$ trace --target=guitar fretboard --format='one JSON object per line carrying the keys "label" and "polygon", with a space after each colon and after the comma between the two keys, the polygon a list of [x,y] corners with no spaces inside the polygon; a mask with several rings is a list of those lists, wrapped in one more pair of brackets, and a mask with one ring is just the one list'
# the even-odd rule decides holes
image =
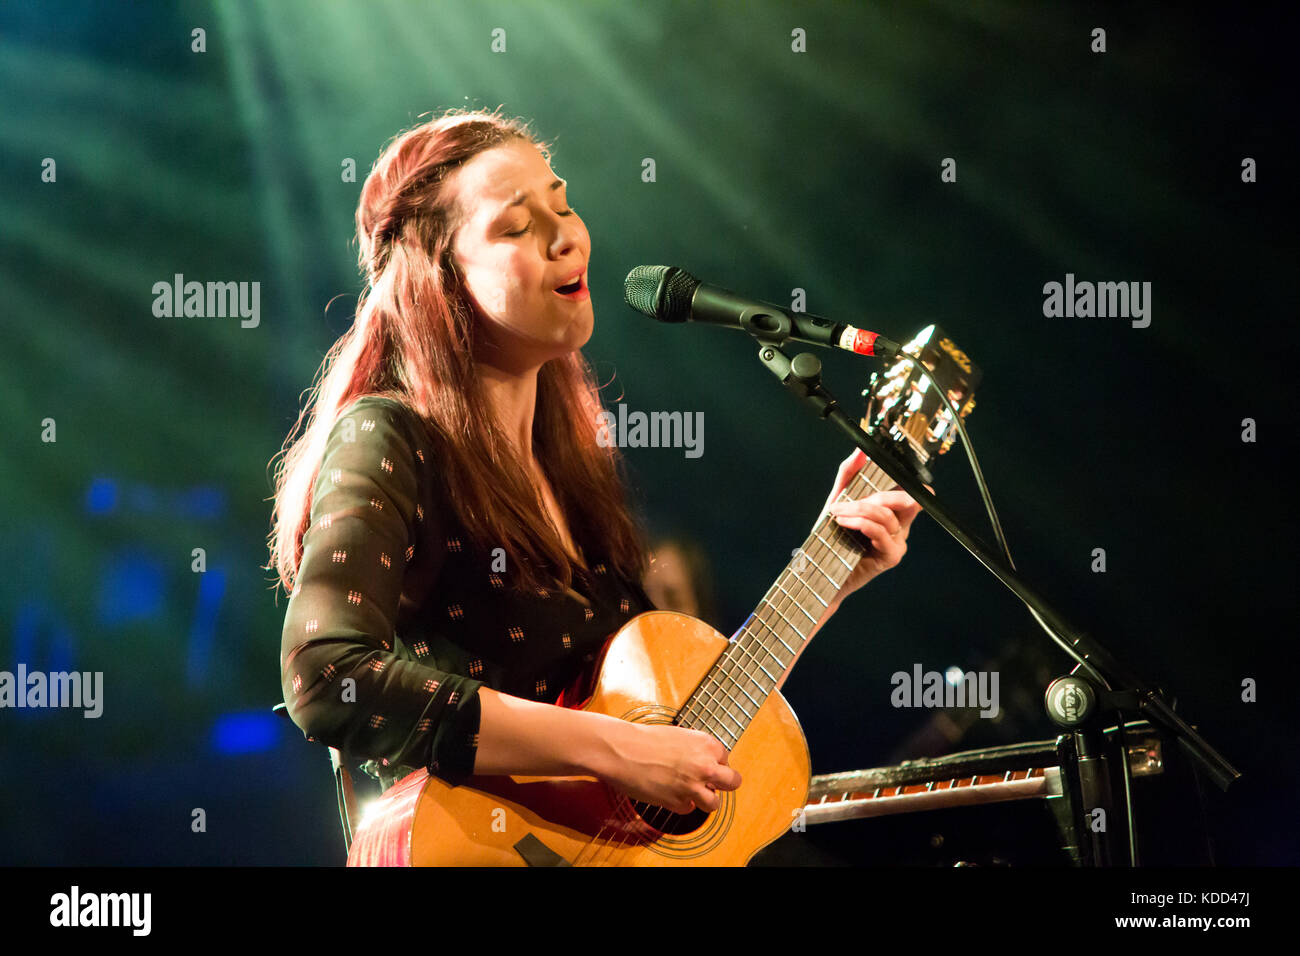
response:
{"label": "guitar fretboard", "polygon": [[[677,716],[677,725],[709,732],[732,750],[765,700],[781,683],[830,604],[871,545],[858,533],[840,526],[831,514],[823,514],[810,534]],[[869,459],[835,501],[855,500],[894,485],[887,475]]]}

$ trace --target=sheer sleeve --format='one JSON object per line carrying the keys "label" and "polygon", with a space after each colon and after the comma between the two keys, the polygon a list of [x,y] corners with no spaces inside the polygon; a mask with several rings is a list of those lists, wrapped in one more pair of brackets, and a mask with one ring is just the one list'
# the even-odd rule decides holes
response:
{"label": "sheer sleeve", "polygon": [[[419,525],[440,520],[438,514],[426,514],[419,501],[424,469],[431,465],[409,428],[410,420],[396,402],[363,397],[342,413],[330,432],[315,487],[296,585],[287,607],[282,639],[282,685],[291,718],[307,737],[337,748],[350,757],[377,760],[383,765],[421,767],[454,785],[472,773],[479,729],[479,681],[402,658],[394,652],[395,628],[406,569],[415,557]],[[441,566],[444,554],[418,556]],[[423,535],[423,541],[442,541],[441,534]]]}

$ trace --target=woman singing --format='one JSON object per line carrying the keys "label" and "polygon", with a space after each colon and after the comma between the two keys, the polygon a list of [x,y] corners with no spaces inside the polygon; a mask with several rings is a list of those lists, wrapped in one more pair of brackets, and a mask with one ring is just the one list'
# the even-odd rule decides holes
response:
{"label": "woman singing", "polygon": [[[364,183],[356,216],[360,265],[368,280],[352,326],[327,353],[301,437],[290,434],[277,478],[270,565],[290,596],[284,624],[281,659],[283,690],[291,717],[307,736],[361,760],[386,785],[418,767],[453,785],[472,774],[593,775],[634,798],[681,813],[716,808],[717,792],[741,786],[724,745],[707,733],[671,725],[641,724],[554,705],[559,693],[595,658],[606,639],[630,618],[653,607],[639,585],[646,560],[641,529],[628,511],[620,452],[598,441],[600,395],[580,350],[594,331],[588,280],[591,238],[549,163],[550,149],[522,123],[493,113],[455,111],[406,131],[388,144]],[[841,505],[840,524],[863,532],[873,546],[821,619],[823,624],[848,594],[901,559],[917,504],[895,489]],[[857,452],[841,465],[833,500],[865,460]]]}

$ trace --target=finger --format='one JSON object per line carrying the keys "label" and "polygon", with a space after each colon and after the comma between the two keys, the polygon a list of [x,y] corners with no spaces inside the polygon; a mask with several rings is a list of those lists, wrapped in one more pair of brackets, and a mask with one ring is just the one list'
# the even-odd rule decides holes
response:
{"label": "finger", "polygon": [[[936,493],[934,489],[931,485],[922,483],[923,485],[931,495],[935,495]],[[903,490],[897,485],[892,485],[890,490]]]}
{"label": "finger", "polygon": [[858,531],[866,536],[876,550],[884,556],[890,556],[901,542],[889,533],[884,526],[868,517],[852,515],[839,515],[835,517],[841,526]]}
{"label": "finger", "polygon": [[837,474],[835,485],[823,509],[823,514],[844,489],[852,478],[863,466],[867,460],[866,456],[860,449],[856,449],[840,464]]}
{"label": "finger", "polygon": [[709,775],[706,784],[716,790],[734,790],[739,787],[742,779],[740,773],[733,768],[724,766],[717,766]]}
{"label": "finger", "polygon": [[917,504],[907,509],[895,512],[899,518],[901,527],[905,536],[908,532],[913,522],[922,510],[921,504]]}
{"label": "finger", "polygon": [[861,499],[857,501],[841,503],[833,507],[832,513],[839,517],[863,517],[868,518],[883,526],[890,535],[897,534],[901,529],[901,522],[899,516],[890,508],[874,503],[869,499]]}
{"label": "finger", "polygon": [[[870,503],[880,503],[889,509],[898,523],[903,536],[906,537],[912,523],[919,513],[923,510],[921,505],[905,493],[899,492],[903,497],[890,497],[882,499],[875,494],[863,500]],[[887,520],[885,524],[890,527],[891,533],[898,534]],[[880,496],[887,494],[881,491]]]}
{"label": "finger", "polygon": [[718,808],[719,802],[719,798],[716,793],[701,785],[697,785],[693,790],[693,795],[692,799],[695,806],[707,812],[713,812]]}
{"label": "finger", "polygon": [[855,473],[866,463],[866,454],[860,449],[855,448],[844,460],[840,466],[840,472],[851,474]]}
{"label": "finger", "polygon": [[701,741],[709,747],[711,754],[716,761],[720,763],[725,763],[729,755],[728,749],[719,739],[708,733],[699,730],[695,730],[691,732],[696,734]]}
{"label": "finger", "polygon": [[[905,492],[895,489],[891,493],[891,499],[888,505],[893,509],[898,516],[905,529],[924,509],[921,504]],[[892,499],[892,493],[897,493],[903,496],[898,499]]]}
{"label": "finger", "polygon": [[859,453],[855,453],[846,458],[839,466],[837,470],[834,495],[845,488],[852,478],[861,468],[866,458]]}
{"label": "finger", "polygon": [[888,490],[877,492],[862,499],[894,509],[902,509],[914,506],[920,508],[919,504],[905,491],[896,488]]}

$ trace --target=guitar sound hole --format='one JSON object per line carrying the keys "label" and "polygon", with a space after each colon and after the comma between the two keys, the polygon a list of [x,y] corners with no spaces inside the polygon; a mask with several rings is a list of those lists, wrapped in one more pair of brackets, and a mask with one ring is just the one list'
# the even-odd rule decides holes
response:
{"label": "guitar sound hole", "polygon": [[667,835],[681,835],[690,833],[700,828],[707,821],[709,814],[697,808],[689,814],[677,814],[658,806],[642,802],[633,802],[633,808],[640,818],[653,828]]}

